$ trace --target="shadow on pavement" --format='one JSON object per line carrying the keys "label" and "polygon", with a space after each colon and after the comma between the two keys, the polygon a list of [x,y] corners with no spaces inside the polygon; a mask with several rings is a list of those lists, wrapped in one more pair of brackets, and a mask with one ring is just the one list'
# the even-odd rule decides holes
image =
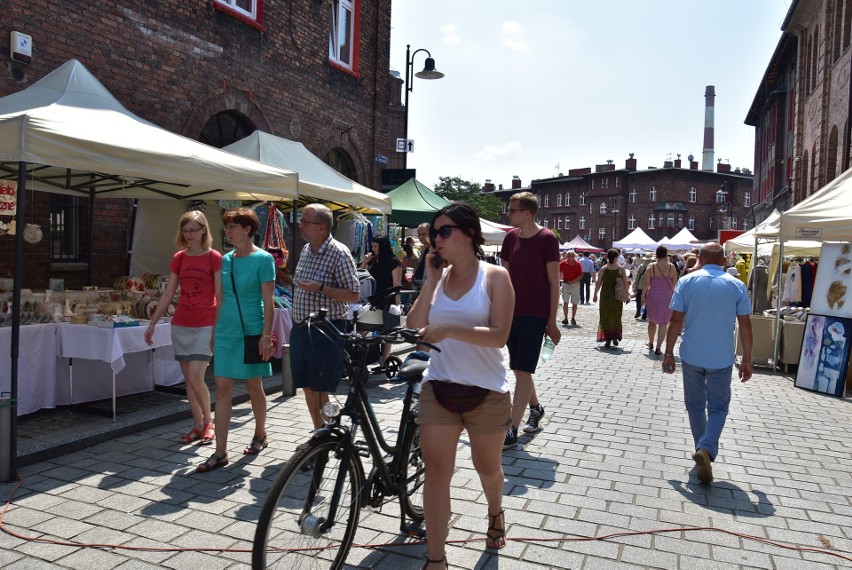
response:
{"label": "shadow on pavement", "polygon": [[727,481],[717,482],[707,485],[691,482],[685,484],[680,481],[668,480],[669,485],[685,499],[695,504],[716,512],[728,514],[734,514],[738,517],[763,518],[773,516],[775,512],[775,508],[765,492],[757,490],[751,491],[757,500],[753,500],[749,493],[738,486]]}

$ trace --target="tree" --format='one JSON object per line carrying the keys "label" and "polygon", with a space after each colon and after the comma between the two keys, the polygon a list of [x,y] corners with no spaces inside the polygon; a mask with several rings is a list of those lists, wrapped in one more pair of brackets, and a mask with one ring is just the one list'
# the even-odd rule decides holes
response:
{"label": "tree", "polygon": [[450,201],[462,201],[467,203],[475,209],[480,217],[492,221],[498,220],[503,208],[503,204],[501,200],[490,194],[483,194],[480,184],[464,180],[458,177],[439,177],[439,182],[434,188],[435,193]]}

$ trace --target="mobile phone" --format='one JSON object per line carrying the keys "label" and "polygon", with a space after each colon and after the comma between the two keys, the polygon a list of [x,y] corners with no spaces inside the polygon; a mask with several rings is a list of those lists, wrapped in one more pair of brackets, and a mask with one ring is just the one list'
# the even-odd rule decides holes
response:
{"label": "mobile phone", "polygon": [[440,268],[444,261],[440,254],[436,251],[433,255],[433,266],[436,268]]}

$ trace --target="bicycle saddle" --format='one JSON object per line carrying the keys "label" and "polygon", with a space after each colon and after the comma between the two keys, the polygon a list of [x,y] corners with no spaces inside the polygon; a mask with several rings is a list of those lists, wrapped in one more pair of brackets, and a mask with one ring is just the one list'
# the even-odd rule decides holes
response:
{"label": "bicycle saddle", "polygon": [[398,376],[407,380],[414,380],[422,378],[423,373],[427,368],[429,363],[428,360],[422,360],[414,358],[416,359],[408,359],[403,363],[398,372]]}

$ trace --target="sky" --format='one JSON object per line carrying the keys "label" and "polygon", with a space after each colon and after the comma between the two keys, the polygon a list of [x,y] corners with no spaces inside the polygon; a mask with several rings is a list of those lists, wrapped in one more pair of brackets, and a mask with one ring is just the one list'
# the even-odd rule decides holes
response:
{"label": "sky", "polygon": [[[705,86],[715,85],[715,157],[735,167],[754,169],[754,128],[743,123],[779,39],[790,0],[688,0],[684,2],[656,0],[527,0],[523,2],[498,0],[394,0],[392,5],[391,66],[405,80],[406,48],[428,50],[445,77],[438,80],[413,79],[409,100],[409,139],[414,140],[414,152],[408,156],[408,167],[417,169],[417,179],[432,188],[442,175],[484,184],[486,178],[509,189],[514,175],[527,187],[532,179],[550,178],[573,168],[593,167],[612,159],[618,169],[633,152],[641,170],[664,162],[693,154],[701,167],[705,110]],[[414,55],[413,72],[422,71],[427,55],[424,51]]]}

